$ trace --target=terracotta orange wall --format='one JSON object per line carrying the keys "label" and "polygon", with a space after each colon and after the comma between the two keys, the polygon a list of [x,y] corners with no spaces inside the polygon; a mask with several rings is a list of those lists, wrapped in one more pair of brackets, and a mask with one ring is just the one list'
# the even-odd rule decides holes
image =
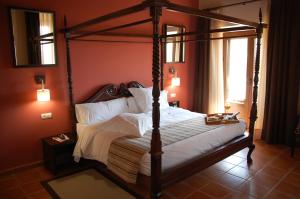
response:
{"label": "terracotta orange wall", "polygon": [[[66,73],[66,64],[65,45],[63,35],[58,32],[57,37],[58,63],[56,67],[32,68],[13,68],[11,50],[9,43],[8,14],[6,6],[16,6],[20,7],[55,11],[56,17],[56,30],[63,28],[63,19],[64,13],[68,18],[68,24],[72,25],[85,20],[142,2],[137,0],[90,0],[86,4],[81,1],[63,0],[65,1],[53,0],[36,1],[32,0],[2,0],[0,4],[0,108],[0,125],[1,129],[0,148],[0,172],[9,169],[22,165],[29,164],[42,160],[42,149],[41,138],[70,130],[69,106]],[[117,83],[135,80],[151,86],[151,58],[152,46],[148,44],[101,43],[72,43],[72,58],[75,100],[79,101],[85,98],[100,86],[109,83]],[[195,62],[194,58],[193,45],[187,45],[186,63],[173,65],[178,69],[178,74],[181,78],[181,87],[176,89],[177,97],[185,108],[192,107],[193,75]],[[40,87],[34,83],[34,74],[46,74],[46,87],[51,90],[51,103],[36,103],[36,90]],[[162,23],[185,25],[188,31],[194,29],[195,19],[180,14],[168,13],[162,19]],[[195,7],[199,6],[197,0],[174,0],[173,2]],[[45,112],[52,112],[54,117],[50,120],[40,120],[40,114]],[[165,73],[167,73],[168,66],[165,66]],[[166,83],[170,80],[166,78]]]}

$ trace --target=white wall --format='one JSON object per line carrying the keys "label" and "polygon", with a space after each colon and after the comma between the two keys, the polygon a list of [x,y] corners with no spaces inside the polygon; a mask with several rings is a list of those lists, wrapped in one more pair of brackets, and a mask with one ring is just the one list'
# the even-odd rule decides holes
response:
{"label": "white wall", "polygon": [[[244,5],[237,5],[220,9],[218,13],[222,14],[250,21],[257,22],[259,21],[259,8],[262,8],[263,14],[263,16],[266,16],[268,12],[267,13],[268,5],[270,0],[262,0],[256,2],[248,3]],[[199,8],[202,9],[211,8],[230,4],[234,3],[241,2],[241,0],[199,0]]]}
{"label": "white wall", "polygon": [[199,8],[201,9],[205,9],[215,7],[231,4],[240,2],[242,0],[199,0]]}

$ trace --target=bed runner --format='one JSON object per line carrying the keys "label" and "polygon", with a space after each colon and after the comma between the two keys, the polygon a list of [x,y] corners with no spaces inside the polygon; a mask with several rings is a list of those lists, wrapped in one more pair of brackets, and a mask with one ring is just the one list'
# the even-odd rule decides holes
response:
{"label": "bed runner", "polygon": [[[149,130],[143,137],[137,138],[121,138],[114,140],[110,147],[109,151],[107,168],[112,171],[124,180],[129,183],[136,183],[137,176],[139,169],[141,160],[144,155],[150,151],[151,146],[150,148],[152,130]],[[161,127],[160,130],[162,145],[162,147],[175,143],[180,141],[203,133],[217,128],[222,125],[205,125],[204,117],[198,117],[169,125]]]}

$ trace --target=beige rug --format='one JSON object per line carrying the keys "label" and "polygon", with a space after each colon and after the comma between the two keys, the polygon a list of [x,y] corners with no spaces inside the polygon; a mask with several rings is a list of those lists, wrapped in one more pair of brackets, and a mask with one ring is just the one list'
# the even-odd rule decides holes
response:
{"label": "beige rug", "polygon": [[[118,186],[102,175],[94,169],[89,169],[84,171],[67,176],[55,179],[47,182],[47,189],[54,198],[69,199],[134,199],[135,197]],[[48,190],[50,186],[50,191]]]}

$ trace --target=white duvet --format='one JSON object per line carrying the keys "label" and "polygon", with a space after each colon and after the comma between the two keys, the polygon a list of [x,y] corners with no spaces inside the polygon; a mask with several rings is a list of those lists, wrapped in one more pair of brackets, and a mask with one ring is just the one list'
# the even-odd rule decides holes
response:
{"label": "white duvet", "polygon": [[[107,164],[109,149],[111,143],[116,139],[125,136],[131,137],[129,136],[139,137],[152,128],[152,112],[135,114],[127,113],[123,113],[107,121],[88,125],[82,124],[77,124],[78,141],[73,153],[75,161],[79,161],[81,157],[88,159],[92,159]],[[240,135],[244,134],[246,127],[245,121],[241,121],[240,123],[225,125],[215,129],[181,141],[172,144],[164,147],[163,146],[162,165],[163,170],[171,168],[176,165],[180,164],[206,152],[207,151],[223,144]],[[161,109],[160,126],[163,126],[197,117],[205,117],[206,115],[189,111],[184,109],[170,107],[162,110]],[[140,164],[140,172],[149,176],[151,172],[150,154],[146,153],[143,157]]]}
{"label": "white duvet", "polygon": [[[77,126],[78,140],[75,147],[73,155],[75,159],[75,161],[79,161],[81,157],[89,159],[97,160],[107,165],[108,154],[110,145],[112,141],[118,138],[125,136],[129,136],[138,137],[143,136],[146,131],[152,129],[152,112],[147,113],[141,113],[137,114],[129,113],[123,113],[107,121],[87,125],[78,123]],[[196,113],[183,109],[170,107],[162,110],[161,109],[160,126],[164,126],[177,122],[201,116],[202,117],[206,116],[203,114]]]}

